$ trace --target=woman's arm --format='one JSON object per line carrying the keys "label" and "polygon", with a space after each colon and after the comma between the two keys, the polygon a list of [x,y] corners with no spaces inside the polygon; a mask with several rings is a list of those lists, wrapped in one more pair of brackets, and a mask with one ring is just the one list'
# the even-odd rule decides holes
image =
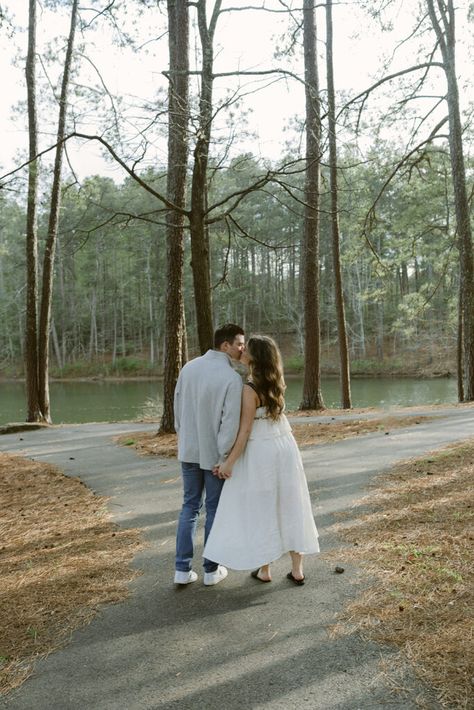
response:
{"label": "woman's arm", "polygon": [[218,476],[221,478],[227,478],[231,476],[233,466],[244,450],[251,431],[258,403],[258,397],[254,390],[248,386],[244,386],[242,392],[242,399],[240,421],[239,430],[234,444],[227,458],[218,468]]}

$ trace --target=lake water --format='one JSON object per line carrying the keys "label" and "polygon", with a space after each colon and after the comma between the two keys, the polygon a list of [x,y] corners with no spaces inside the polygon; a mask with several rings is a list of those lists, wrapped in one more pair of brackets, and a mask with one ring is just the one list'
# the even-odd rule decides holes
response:
{"label": "lake water", "polygon": [[[113,421],[130,420],[159,415],[162,389],[162,383],[157,381],[73,382],[51,382],[50,390],[53,423],[79,423],[97,421]],[[372,406],[386,408],[397,406],[408,406],[457,402],[457,388],[455,379],[369,378],[358,378],[351,381],[353,407]],[[25,388],[23,383],[0,382],[0,424],[25,421]],[[302,377],[288,377],[286,398],[288,410],[297,408],[300,402],[302,390]],[[338,379],[323,379],[323,396],[326,407],[339,407],[340,400]]]}

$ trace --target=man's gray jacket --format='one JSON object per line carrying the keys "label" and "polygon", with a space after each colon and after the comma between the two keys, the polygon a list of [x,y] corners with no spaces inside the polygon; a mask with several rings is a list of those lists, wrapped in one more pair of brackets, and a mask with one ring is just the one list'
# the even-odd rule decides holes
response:
{"label": "man's gray jacket", "polygon": [[178,459],[183,462],[199,463],[200,468],[210,470],[225,458],[234,443],[239,427],[241,405],[242,379],[232,367],[230,358],[225,352],[210,350],[202,356],[187,363],[180,372],[176,386],[174,400],[175,427],[178,434]]}

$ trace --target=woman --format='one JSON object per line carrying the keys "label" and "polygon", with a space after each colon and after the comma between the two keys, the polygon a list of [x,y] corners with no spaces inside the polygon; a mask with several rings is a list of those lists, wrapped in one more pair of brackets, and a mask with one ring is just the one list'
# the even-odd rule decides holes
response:
{"label": "woman", "polygon": [[240,360],[249,366],[249,379],[243,389],[240,428],[234,445],[227,459],[216,470],[220,477],[228,477],[223,488],[213,525],[204,550],[204,556],[237,570],[256,568],[252,576],[262,582],[272,582],[270,564],[288,551],[291,556],[292,568],[286,577],[300,587],[305,581],[303,570],[303,554],[319,552],[318,536],[313,517],[307,484],[299,451],[283,410],[285,385],[281,357],[276,343],[267,336],[254,336],[249,339],[246,351]]}

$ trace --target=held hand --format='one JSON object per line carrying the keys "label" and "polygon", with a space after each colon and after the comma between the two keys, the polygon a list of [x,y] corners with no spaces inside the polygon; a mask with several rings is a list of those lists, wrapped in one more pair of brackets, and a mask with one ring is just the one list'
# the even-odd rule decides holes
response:
{"label": "held hand", "polygon": [[214,466],[213,472],[215,476],[216,474],[218,478],[223,479],[231,478],[232,472],[226,462],[225,462],[215,467]]}
{"label": "held hand", "polygon": [[226,479],[231,477],[232,473],[232,472],[231,468],[227,462],[222,463],[219,468],[221,478]]}

